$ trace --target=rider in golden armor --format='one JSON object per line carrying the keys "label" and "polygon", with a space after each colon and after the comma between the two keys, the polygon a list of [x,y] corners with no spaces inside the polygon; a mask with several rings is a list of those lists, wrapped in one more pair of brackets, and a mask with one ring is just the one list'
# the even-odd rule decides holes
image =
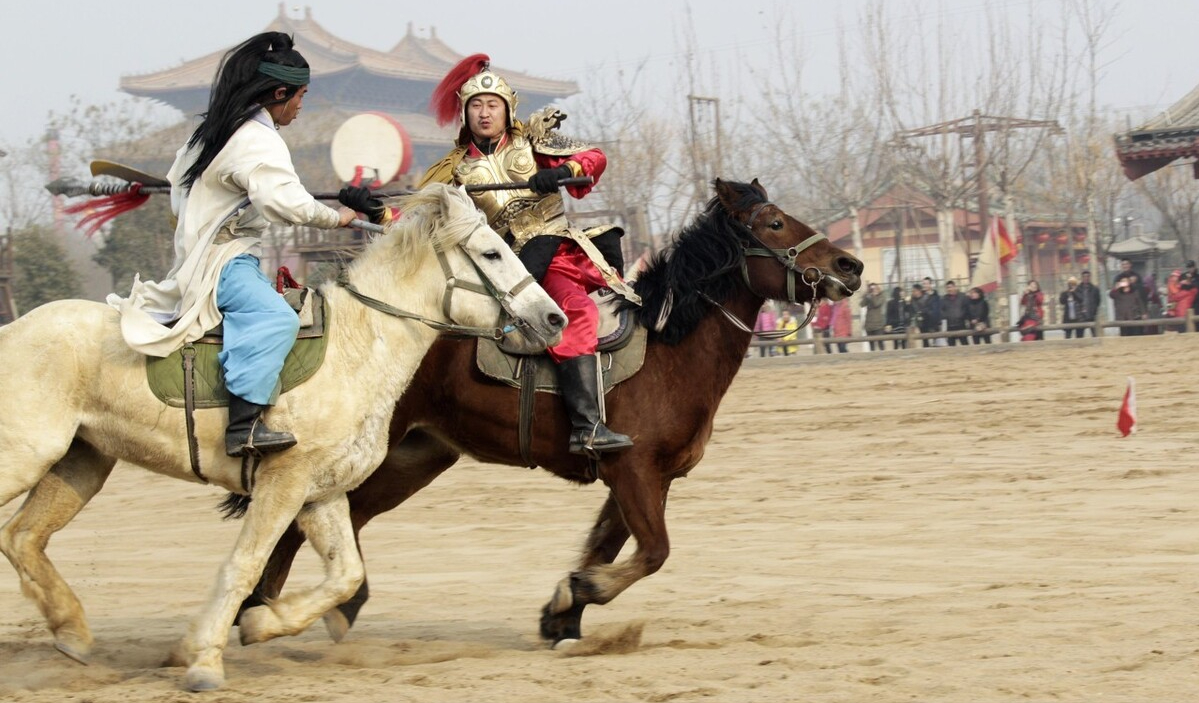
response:
{"label": "rider in golden armor", "polygon": [[[426,172],[419,186],[435,182],[465,185],[528,183],[528,188],[487,190],[470,194],[493,228],[508,241],[533,276],[565,313],[569,322],[561,342],[547,351],[556,364],[562,393],[572,423],[569,452],[593,456],[633,446],[630,437],[611,431],[601,422],[600,401],[601,386],[596,355],[598,310],[589,293],[605,287],[633,302],[640,302],[622,278],[623,258],[619,241],[624,231],[611,225],[579,230],[566,220],[559,180],[590,176],[591,184],[564,186],[572,197],[581,198],[591,191],[607,165],[602,150],[562,136],[555,130],[566,116],[554,108],[542,108],[525,123],[516,120],[517,95],[504,78],[490,70],[488,56],[479,53],[466,58],[450,71],[433,92],[431,106],[442,126],[457,121],[463,124],[452,150]],[[345,194],[342,202],[374,216],[389,217],[390,213],[376,201],[366,203],[364,191]]]}

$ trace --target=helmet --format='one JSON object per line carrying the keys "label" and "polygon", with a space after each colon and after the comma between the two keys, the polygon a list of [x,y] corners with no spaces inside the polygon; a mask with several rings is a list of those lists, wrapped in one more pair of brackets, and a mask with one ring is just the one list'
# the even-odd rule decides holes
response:
{"label": "helmet", "polygon": [[508,121],[510,126],[515,117],[515,110],[518,103],[518,98],[516,93],[503,78],[490,70],[489,66],[485,66],[483,70],[473,76],[464,83],[458,93],[458,97],[462,111],[461,118],[465,123],[465,108],[470,99],[476,95],[491,94],[498,96],[506,103],[508,111]]}
{"label": "helmet", "polygon": [[439,124],[443,126],[453,122],[456,118],[465,124],[465,108],[468,101],[477,95],[486,94],[495,94],[507,104],[509,127],[515,121],[515,111],[518,101],[516,93],[502,77],[490,70],[490,60],[487,54],[476,54],[467,57],[452,68],[433,91],[430,106]]}

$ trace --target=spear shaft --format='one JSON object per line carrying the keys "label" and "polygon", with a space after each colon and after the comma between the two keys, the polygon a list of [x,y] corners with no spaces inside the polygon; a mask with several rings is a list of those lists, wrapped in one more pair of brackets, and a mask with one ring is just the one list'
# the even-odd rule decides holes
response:
{"label": "spear shaft", "polygon": [[[170,186],[150,185],[135,183],[123,183],[88,181],[68,177],[57,179],[44,187],[53,195],[61,195],[67,197],[75,197],[84,195],[97,196],[109,196],[129,192],[136,187],[139,193],[150,194],[170,193]],[[516,182],[514,183],[478,184],[465,186],[466,192],[473,193],[501,190],[517,190],[530,188],[528,182]],[[578,186],[589,185],[595,181],[591,176],[558,179],[558,186]],[[372,193],[373,197],[388,198],[411,194],[415,191],[405,190],[403,191],[381,191]],[[328,192],[311,193],[314,199],[331,201],[338,200],[338,193]]]}

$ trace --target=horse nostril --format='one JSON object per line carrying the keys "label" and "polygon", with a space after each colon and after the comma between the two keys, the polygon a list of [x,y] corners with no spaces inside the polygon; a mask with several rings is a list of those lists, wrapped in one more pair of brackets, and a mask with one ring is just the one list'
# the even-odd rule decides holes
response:
{"label": "horse nostril", "polygon": [[547,317],[547,322],[551,329],[561,329],[565,327],[566,319],[564,315],[557,313],[550,313]]}
{"label": "horse nostril", "polygon": [[839,272],[849,274],[860,275],[864,269],[863,263],[854,257],[848,256],[837,257],[835,265]]}

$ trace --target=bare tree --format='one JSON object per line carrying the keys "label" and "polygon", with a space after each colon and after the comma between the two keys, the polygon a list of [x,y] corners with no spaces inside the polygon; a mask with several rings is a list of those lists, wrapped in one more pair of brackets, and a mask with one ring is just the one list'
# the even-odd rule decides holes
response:
{"label": "bare tree", "polygon": [[859,209],[877,195],[887,176],[884,125],[873,91],[853,71],[849,57],[853,53],[844,30],[838,31],[838,85],[836,93],[825,97],[811,96],[804,91],[805,57],[797,52],[787,35],[798,33],[791,24],[776,22],[774,73],[760,77],[763,106],[754,126],[764,138],[752,141],[758,147],[757,158],[770,181],[786,188],[786,194],[775,199],[826,222],[847,215],[852,223],[852,244],[856,257],[864,256]]}
{"label": "bare tree", "polygon": [[47,180],[48,158],[44,142],[31,141],[21,146],[4,146],[7,156],[0,160],[0,226],[10,230],[23,230],[36,224],[49,222],[52,214],[51,199],[42,187]]}
{"label": "bare tree", "polygon": [[1193,259],[1199,251],[1199,190],[1195,186],[1191,163],[1172,165],[1161,169],[1135,182],[1137,192],[1161,217],[1160,231],[1179,241],[1180,255],[1183,260]]}
{"label": "bare tree", "polygon": [[[1110,135],[1114,131],[1108,119],[1100,113],[1097,101],[1097,91],[1103,68],[1101,59],[1106,38],[1111,26],[1115,6],[1106,7],[1098,0],[1062,0],[1068,22],[1061,35],[1063,53],[1071,57],[1070,65],[1075,67],[1068,84],[1082,87],[1069,95],[1063,110],[1067,133],[1064,149],[1059,150],[1053,145],[1046,149],[1042,163],[1049,186],[1043,193],[1045,200],[1058,203],[1061,212],[1071,213],[1080,208],[1085,214],[1089,257],[1102,272],[1107,248],[1113,240],[1112,229],[1099,227],[1100,222],[1111,222],[1126,183],[1119,170]],[[1071,55],[1069,49],[1073,34],[1068,27],[1074,27],[1080,35],[1082,46],[1080,55]]]}
{"label": "bare tree", "polygon": [[[894,152],[898,176],[931,199],[935,205],[940,253],[947,272],[952,264],[958,233],[950,211],[976,205],[982,215],[992,197],[990,184],[998,182],[1010,213],[1012,186],[1035,159],[1049,133],[1041,128],[1017,135],[1017,129],[1052,126],[1064,73],[1064,59],[1048,57],[1036,32],[1020,32],[1012,18],[988,7],[984,25],[976,30],[986,37],[982,43],[963,42],[959,18],[944,8],[931,18],[917,5],[906,10],[931,29],[923,33],[898,33],[890,31],[896,24],[894,4],[873,3],[863,16],[865,54],[872,69],[881,107],[895,133]],[[968,238],[963,237],[961,250],[968,261],[971,254]],[[1036,22],[1031,12],[1025,23]]]}
{"label": "bare tree", "polygon": [[681,199],[690,197],[690,187],[679,179],[679,169],[671,167],[683,152],[683,134],[677,124],[652,113],[649,106],[654,104],[644,80],[644,62],[640,62],[628,70],[618,70],[609,77],[598,75],[594,87],[577,102],[578,109],[562,128],[601,147],[607,156],[608,163],[601,185],[588,200],[591,208],[602,203],[608,213],[620,218],[631,236],[625,245],[634,258],[646,250],[655,251],[663,245],[658,235],[673,228],[672,208]]}

